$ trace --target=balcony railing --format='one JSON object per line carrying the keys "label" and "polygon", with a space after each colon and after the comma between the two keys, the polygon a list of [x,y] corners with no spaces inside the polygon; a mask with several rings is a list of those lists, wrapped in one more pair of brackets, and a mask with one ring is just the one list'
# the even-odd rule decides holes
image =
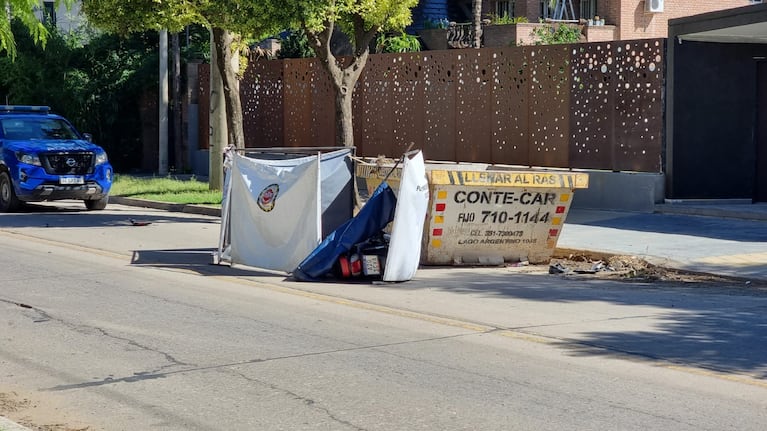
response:
{"label": "balcony railing", "polygon": [[473,46],[474,36],[474,29],[472,23],[459,23],[451,22],[447,29],[447,34],[448,46],[451,48],[469,48]]}

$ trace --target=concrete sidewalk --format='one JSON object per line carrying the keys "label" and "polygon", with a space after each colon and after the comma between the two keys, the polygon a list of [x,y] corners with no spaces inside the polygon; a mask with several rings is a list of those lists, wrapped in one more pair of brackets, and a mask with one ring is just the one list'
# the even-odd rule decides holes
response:
{"label": "concrete sidewalk", "polygon": [[670,268],[767,282],[767,204],[721,205],[660,205],[654,213],[617,212],[573,209],[568,216],[557,245],[558,249],[568,249],[609,254],[631,255],[640,257],[655,265]]}
{"label": "concrete sidewalk", "polygon": [[[571,208],[557,244],[557,249],[613,255],[628,255],[640,257],[657,266],[694,272],[719,275],[763,282],[767,282],[767,203],[755,204],[671,204],[657,205],[655,213],[625,212]],[[207,206],[177,205],[110,196],[110,203],[137,206],[211,216],[220,216],[220,209]]]}

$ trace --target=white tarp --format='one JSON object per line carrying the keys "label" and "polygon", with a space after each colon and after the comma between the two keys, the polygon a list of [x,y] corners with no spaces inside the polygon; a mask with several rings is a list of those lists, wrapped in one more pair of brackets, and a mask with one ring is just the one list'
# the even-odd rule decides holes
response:
{"label": "white tarp", "polygon": [[[268,184],[258,183],[266,188],[259,189],[251,183],[259,171],[272,170],[270,174],[285,177],[287,172],[297,169],[290,175],[294,177],[305,168],[298,168],[311,160],[317,160],[316,156],[302,157],[278,148],[271,148],[254,155],[242,156],[232,149],[227,151],[224,166],[225,173],[220,234],[218,248],[213,260],[214,264],[225,262],[232,264],[238,263],[268,269],[278,268],[282,271],[289,272],[286,268],[291,267],[293,261],[303,249],[286,244],[281,255],[273,255],[268,266],[264,265],[265,257],[257,254],[269,254],[274,252],[261,236],[255,239],[261,243],[254,243],[249,231],[263,227],[248,226],[254,222],[263,223],[264,210],[258,205],[259,197],[268,199],[275,191],[278,198],[285,199],[286,186],[273,181]],[[308,226],[314,227],[314,206],[306,206],[305,201],[313,205],[318,198],[321,214],[322,232],[330,232],[351,218],[354,204],[353,183],[352,149],[344,148],[320,154],[319,160],[320,192],[313,188],[310,196],[299,197],[293,196],[288,204],[293,210],[288,209],[289,217],[277,217],[278,212],[266,217],[267,223],[277,223],[266,228],[268,233],[288,232],[281,237],[296,242],[292,236],[306,234]],[[239,193],[233,193],[235,178],[240,178]],[[275,262],[281,256],[289,257],[283,263]],[[232,205],[239,208],[237,214],[233,214]],[[308,224],[303,215],[313,218]],[[239,173],[235,174],[235,160],[238,166]],[[314,245],[320,240],[311,239]],[[268,188],[275,183],[277,187]],[[290,249],[295,252],[286,254]],[[310,236],[314,238],[313,230]]]}
{"label": "white tarp", "polygon": [[413,278],[417,270],[420,260],[421,242],[429,200],[429,188],[422,151],[418,152],[412,159],[405,157],[398,194],[392,230],[383,277],[383,281],[406,281]]}
{"label": "white tarp", "polygon": [[231,170],[228,217],[230,243],[229,250],[223,254],[231,259],[231,264],[240,264],[278,271],[291,272],[317,245],[321,239],[320,168],[318,155],[285,160],[252,159],[235,153]]}

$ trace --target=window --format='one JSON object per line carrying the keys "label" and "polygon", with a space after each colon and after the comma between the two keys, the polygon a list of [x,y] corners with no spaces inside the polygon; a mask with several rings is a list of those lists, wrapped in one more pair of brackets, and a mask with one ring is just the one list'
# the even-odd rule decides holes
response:
{"label": "window", "polygon": [[515,17],[515,0],[508,1],[496,1],[496,10],[495,12],[498,17],[502,17],[506,16],[511,18]]}
{"label": "window", "polygon": [[548,0],[541,0],[540,3],[540,16],[544,18],[548,18],[551,11],[549,9],[549,5],[550,1]]}
{"label": "window", "polygon": [[597,0],[581,0],[580,5],[580,18],[585,19],[592,19],[598,15],[597,8]]}
{"label": "window", "polygon": [[5,139],[22,140],[45,140],[68,139],[79,139],[74,130],[64,121],[57,119],[49,119],[43,118],[37,119],[27,118],[25,119],[4,119],[0,120],[0,128]]}
{"label": "window", "polygon": [[[544,18],[551,18],[563,20],[576,20],[573,0],[541,0],[540,5],[540,16]],[[597,0],[581,0],[581,9],[583,3],[594,2]]]}
{"label": "window", "polygon": [[56,16],[55,1],[44,1],[43,15],[43,22],[47,24],[52,26],[56,26]]}

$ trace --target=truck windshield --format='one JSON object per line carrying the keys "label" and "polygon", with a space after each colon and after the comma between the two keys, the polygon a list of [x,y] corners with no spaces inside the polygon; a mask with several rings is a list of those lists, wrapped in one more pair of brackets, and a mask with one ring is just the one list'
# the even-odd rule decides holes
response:
{"label": "truck windshield", "polygon": [[2,131],[2,138],[12,140],[50,140],[73,139],[79,139],[76,133],[69,124],[64,121],[59,119],[41,118],[0,118],[0,128]]}

